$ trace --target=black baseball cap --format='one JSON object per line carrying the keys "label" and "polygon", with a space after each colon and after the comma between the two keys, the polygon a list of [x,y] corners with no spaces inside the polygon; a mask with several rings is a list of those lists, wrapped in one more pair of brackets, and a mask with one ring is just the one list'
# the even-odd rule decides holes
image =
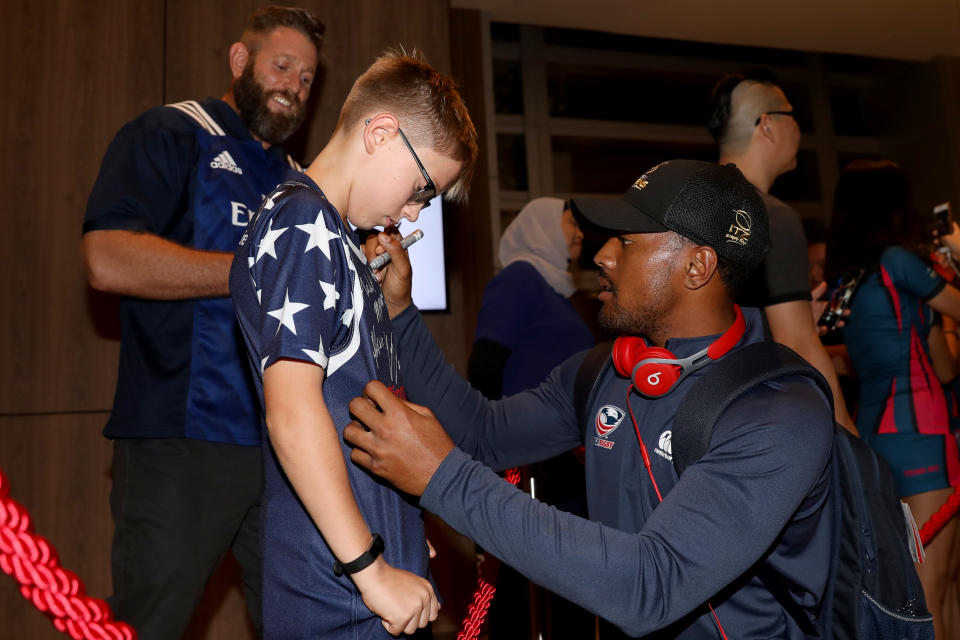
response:
{"label": "black baseball cap", "polygon": [[718,255],[751,270],[761,263],[769,247],[769,234],[766,208],[758,191],[734,164],[722,165],[702,161],[679,159],[664,162],[649,169],[620,197],[576,197],[571,200],[572,210],[580,222],[608,231],[623,233],[652,233],[673,231],[699,244],[712,247]]}

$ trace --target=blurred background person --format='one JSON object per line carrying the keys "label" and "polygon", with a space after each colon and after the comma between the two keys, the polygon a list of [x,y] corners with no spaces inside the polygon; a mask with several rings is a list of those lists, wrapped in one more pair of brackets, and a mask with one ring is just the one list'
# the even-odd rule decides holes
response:
{"label": "blurred background person", "polygon": [[[582,250],[583,236],[567,203],[558,198],[542,197],[530,201],[507,227],[500,240],[498,257],[503,268],[488,284],[484,292],[473,345],[468,363],[468,380],[489,399],[496,399],[538,386],[554,368],[570,356],[593,346],[594,336],[569,299],[576,289],[568,265],[578,259]],[[499,571],[496,594],[490,610],[490,638],[530,638],[531,624],[539,634],[546,627],[546,637],[592,637],[595,617],[555,595],[543,593],[545,616],[540,620],[539,589],[505,565]],[[578,515],[586,516],[584,468],[575,452],[569,452],[528,470],[538,499]]]}
{"label": "blurred background person", "polygon": [[809,267],[809,285],[811,292],[824,281],[824,272],[826,259],[827,233],[824,222],[820,219],[806,218],[803,222],[803,227],[806,238]]}
{"label": "blurred background person", "polygon": [[[960,318],[960,291],[947,284],[917,253],[923,233],[906,176],[898,165],[888,160],[857,160],[844,168],[837,185],[827,253],[827,282],[831,282],[849,269],[864,269],[842,335],[861,383],[856,424],[860,437],[891,465],[900,496],[908,503],[920,527],[946,502],[960,480],[960,462],[956,441],[950,432],[946,400],[932,362],[929,343],[935,310],[954,319]],[[948,629],[945,618],[948,587],[952,571],[951,556],[957,531],[956,521],[952,519],[926,547],[926,562],[917,565],[930,611],[934,615],[937,638],[955,638],[960,629]],[[942,239],[955,254],[960,256],[960,232]]]}
{"label": "blurred background person", "polygon": [[779,85],[778,77],[768,69],[751,69],[729,74],[720,79],[712,89],[707,127],[717,144],[719,164],[735,164],[759,193],[765,204],[769,218],[770,248],[763,264],[739,290],[736,302],[741,306],[762,308],[769,338],[792,349],[820,371],[833,389],[836,420],[852,432],[854,428],[832,362],[820,341],[812,310],[806,240],[800,217],[793,208],[769,193],[777,177],[796,169],[801,133],[794,108]]}

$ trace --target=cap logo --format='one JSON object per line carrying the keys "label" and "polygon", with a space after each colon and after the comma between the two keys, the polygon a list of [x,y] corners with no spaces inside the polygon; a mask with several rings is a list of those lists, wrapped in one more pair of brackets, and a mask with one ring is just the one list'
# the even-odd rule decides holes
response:
{"label": "cap logo", "polygon": [[727,242],[741,246],[746,246],[751,234],[752,221],[750,216],[745,210],[734,210],[734,220],[725,236]]}
{"label": "cap logo", "polygon": [[653,167],[647,171],[639,178],[635,182],[632,186],[636,188],[641,190],[647,186],[649,182],[648,181],[649,176],[656,171],[662,166],[668,163],[670,161],[666,161],[657,165]]}

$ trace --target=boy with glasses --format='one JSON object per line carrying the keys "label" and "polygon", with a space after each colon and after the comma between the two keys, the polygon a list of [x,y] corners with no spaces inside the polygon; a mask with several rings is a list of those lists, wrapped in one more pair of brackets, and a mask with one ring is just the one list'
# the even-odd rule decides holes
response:
{"label": "boy with glasses", "polygon": [[[381,381],[400,397],[405,396],[392,329],[375,273],[370,270],[354,228],[393,227],[402,219],[414,220],[439,192],[456,201],[464,198],[477,154],[477,137],[463,101],[448,78],[417,58],[388,52],[360,76],[347,96],[333,137],[304,173],[295,174],[266,197],[239,245],[231,272],[231,292],[262,401],[266,441],[263,535],[264,557],[264,628],[266,637],[341,637],[348,633],[366,638],[411,633],[436,618],[439,604],[427,577],[429,553],[417,504],[348,463],[340,434],[350,419],[347,403],[373,378]],[[389,247],[397,239],[382,233],[380,242]]]}

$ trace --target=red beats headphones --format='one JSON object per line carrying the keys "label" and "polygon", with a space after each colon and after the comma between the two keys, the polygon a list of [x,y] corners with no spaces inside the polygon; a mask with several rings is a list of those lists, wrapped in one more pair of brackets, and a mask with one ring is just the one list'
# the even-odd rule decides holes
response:
{"label": "red beats headphones", "polygon": [[734,323],[728,330],[708,347],[687,358],[679,359],[666,348],[647,345],[644,339],[636,336],[622,336],[616,339],[613,348],[613,361],[617,373],[624,377],[631,378],[636,389],[642,396],[653,399],[665,396],[682,380],[695,371],[706,365],[709,361],[718,359],[730,351],[740,340],[745,332],[745,321],[739,306],[734,305],[736,316]]}

